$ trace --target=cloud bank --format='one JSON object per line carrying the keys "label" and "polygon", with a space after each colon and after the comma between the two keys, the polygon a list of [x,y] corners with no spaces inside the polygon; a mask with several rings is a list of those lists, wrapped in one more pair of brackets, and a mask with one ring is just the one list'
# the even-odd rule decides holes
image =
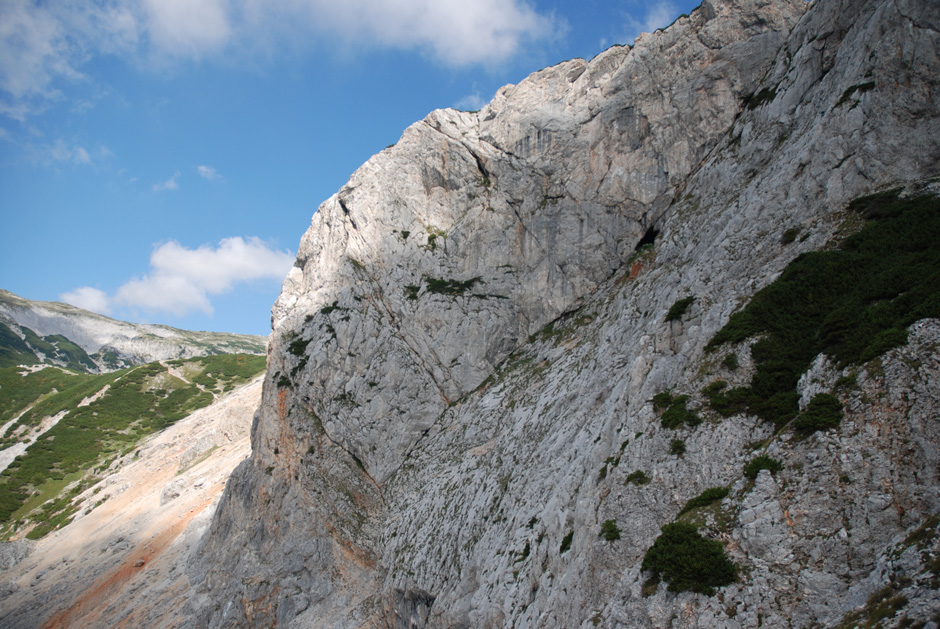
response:
{"label": "cloud bank", "polygon": [[59,296],[67,303],[103,314],[109,314],[119,309],[184,316],[197,310],[210,316],[214,312],[210,297],[234,291],[239,284],[259,280],[282,280],[293,265],[294,257],[289,251],[276,251],[258,238],[233,237],[221,240],[217,246],[203,245],[193,250],[172,241],[156,246],[150,258],[150,273],[128,280],[111,295],[93,287],[81,287]]}
{"label": "cloud bank", "polygon": [[311,42],[332,45],[339,42],[354,48],[389,48],[422,51],[440,63],[452,66],[499,63],[513,56],[527,43],[554,36],[560,29],[554,17],[537,13],[522,0],[343,0],[91,0],[59,0],[39,3],[34,0],[3,0],[0,11],[0,114],[22,121],[64,97],[61,90],[71,83],[88,80],[81,70],[92,57],[116,54],[140,64],[161,68],[183,60],[197,60],[208,57],[226,58],[308,48]]}

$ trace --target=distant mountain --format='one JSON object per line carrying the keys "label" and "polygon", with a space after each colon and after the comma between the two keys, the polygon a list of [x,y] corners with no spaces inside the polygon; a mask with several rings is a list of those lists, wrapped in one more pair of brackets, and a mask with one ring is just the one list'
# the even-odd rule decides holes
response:
{"label": "distant mountain", "polygon": [[32,301],[0,289],[0,367],[24,364],[52,364],[83,372],[94,373],[108,372],[153,361],[211,355],[238,353],[261,354],[265,352],[266,338],[261,336],[187,331],[161,325],[135,324],[116,320],[63,303]]}
{"label": "distant mountain", "polygon": [[131,455],[147,436],[161,431],[202,408],[221,400],[265,370],[265,356],[242,354],[227,354],[153,362],[104,374],[76,373],[49,366],[0,368],[0,538],[12,536],[38,538],[68,522],[78,510],[72,499],[104,478],[116,459]]}

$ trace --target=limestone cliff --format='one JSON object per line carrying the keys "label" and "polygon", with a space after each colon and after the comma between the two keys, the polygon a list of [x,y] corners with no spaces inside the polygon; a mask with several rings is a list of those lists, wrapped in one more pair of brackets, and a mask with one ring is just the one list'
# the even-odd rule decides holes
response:
{"label": "limestone cliff", "polygon": [[[855,374],[857,387],[840,395],[847,413],[839,427],[799,439],[746,412],[678,431],[664,428],[651,399],[668,389],[705,408],[700,390],[717,375],[739,384],[754,372],[747,344],[735,348],[738,370],[723,367],[704,347],[737,309],[802,253],[826,246],[846,225],[848,202],[861,195],[900,184],[936,192],[940,154],[940,4],[924,0],[706,0],[690,17],[588,61],[570,60],[504,88],[478,113],[441,110],[408,128],[396,145],[371,158],[315,215],[275,307],[263,399],[252,430],[253,455],[231,477],[209,533],[188,569],[196,590],[184,612],[206,626],[358,627],[801,626],[837,624],[877,593],[913,620],[929,620],[940,604],[927,564],[938,550],[932,515],[940,513],[939,322],[915,323],[907,343]],[[701,524],[740,568],[739,580],[711,595],[650,587],[640,567],[645,552],[690,498],[719,485],[730,493]],[[798,386],[804,402],[848,374],[821,356]],[[745,477],[742,466],[758,452],[786,462],[782,470]],[[666,313],[684,297],[695,297],[679,318]],[[598,535],[609,520],[619,527],[620,537]],[[685,454],[669,453],[678,436]]]}

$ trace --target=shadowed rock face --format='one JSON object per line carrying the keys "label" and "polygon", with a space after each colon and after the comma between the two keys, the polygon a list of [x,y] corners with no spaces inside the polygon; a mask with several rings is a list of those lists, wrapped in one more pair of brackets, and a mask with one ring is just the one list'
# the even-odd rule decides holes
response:
{"label": "shadowed rock face", "polygon": [[[648,399],[665,388],[696,395],[716,368],[703,346],[737,307],[800,253],[822,246],[837,232],[846,202],[881,186],[928,180],[940,174],[938,11],[935,3],[870,1],[729,0],[708,2],[670,27],[594,58],[565,62],[505,88],[479,113],[438,110],[406,130],[398,144],[373,157],[315,214],[276,305],[263,402],[253,426],[253,456],[234,473],[210,532],[189,569],[197,590],[186,611],[208,626],[578,626],[594,620],[607,626],[665,626],[675,616],[706,626],[833,623],[875,588],[892,539],[937,510],[937,427],[910,419],[935,406],[923,383],[937,380],[932,361],[905,372],[896,356],[893,382],[862,378],[866,395],[905,390],[916,399],[895,404],[886,420],[916,434],[917,451],[900,457],[900,442],[880,440],[868,427],[874,410],[860,399],[849,418],[859,429],[808,442],[776,441],[774,454],[815,473],[790,480],[801,488],[795,496],[765,472],[750,490],[740,473],[751,443],[771,436],[773,428],[750,416],[706,424],[685,435],[685,457],[667,454],[674,432],[661,428]],[[723,602],[701,595],[641,594],[643,553],[688,499],[719,484],[735,486],[738,513],[721,533],[751,581],[726,589]],[[822,490],[838,485],[837,452],[906,469],[895,476],[858,471],[856,482],[824,500]],[[683,320],[666,324],[663,317],[677,298],[697,298]],[[611,543],[596,534],[608,518],[621,523],[622,539]],[[656,230],[655,254],[630,259],[648,230]],[[653,479],[642,492],[623,480],[636,469]],[[928,348],[937,330],[927,325],[910,346]],[[784,247],[779,234],[793,226],[807,236]],[[741,372],[724,377],[742,379],[752,367],[743,351]],[[906,505],[899,516],[884,511],[893,499]],[[838,513],[839,528],[811,514]],[[888,483],[890,498],[865,501]],[[819,379],[836,380],[838,373],[821,365]]]}

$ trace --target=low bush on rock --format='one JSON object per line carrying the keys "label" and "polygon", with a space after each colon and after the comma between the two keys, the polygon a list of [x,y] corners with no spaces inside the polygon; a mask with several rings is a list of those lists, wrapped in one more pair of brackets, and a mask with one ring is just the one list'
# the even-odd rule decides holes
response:
{"label": "low bush on rock", "polygon": [[662,533],[646,553],[642,563],[642,570],[651,573],[654,581],[661,578],[668,582],[668,590],[674,592],[690,591],[712,595],[715,588],[725,586],[736,581],[739,571],[726,555],[724,547],[720,542],[706,539],[699,534],[695,526],[680,522],[673,522],[662,527]]}
{"label": "low bush on rock", "polygon": [[767,470],[774,474],[782,469],[783,467],[781,462],[767,455],[760,455],[747,463],[744,468],[744,473],[746,477],[752,480],[756,479],[758,473],[762,470]]}
{"label": "low bush on rock", "polygon": [[615,520],[609,519],[602,524],[599,536],[604,537],[605,540],[612,541],[620,539],[620,530]]}
{"label": "low bush on rock", "polygon": [[813,397],[805,409],[793,423],[794,430],[802,435],[806,436],[814,432],[835,427],[839,424],[843,415],[843,406],[838,398],[831,394],[823,393]]}
{"label": "low bush on rock", "polygon": [[698,496],[689,500],[678,514],[682,515],[696,508],[709,505],[714,502],[719,501],[728,496],[729,492],[729,487],[714,487],[707,489]]}

